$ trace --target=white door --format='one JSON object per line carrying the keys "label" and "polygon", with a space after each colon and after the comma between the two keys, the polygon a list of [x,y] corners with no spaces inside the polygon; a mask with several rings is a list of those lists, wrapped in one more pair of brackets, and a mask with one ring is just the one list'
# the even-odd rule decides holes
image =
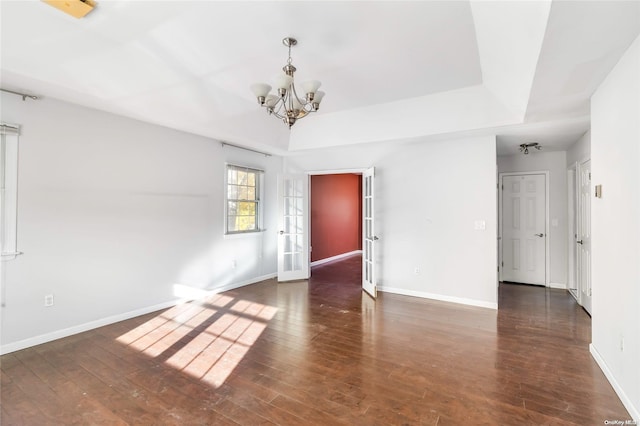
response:
{"label": "white door", "polygon": [[363,175],[363,183],[362,187],[363,193],[363,236],[362,289],[374,298],[377,296],[377,288],[375,276],[375,246],[378,238],[375,234],[374,207],[374,168],[369,168]]}
{"label": "white door", "polygon": [[578,183],[578,230],[576,238],[576,242],[578,257],[578,286],[580,293],[579,301],[586,311],[591,313],[591,303],[592,299],[591,282],[591,260],[590,256],[591,240],[591,174],[590,159],[580,164],[579,168]]}
{"label": "white door", "polygon": [[546,285],[546,176],[542,174],[503,176],[502,183],[502,263],[502,280],[506,281],[530,284]]}
{"label": "white door", "polygon": [[578,165],[574,164],[567,172],[567,176],[568,222],[569,235],[568,244],[568,289],[572,296],[579,302],[578,277],[577,279],[578,258],[577,243],[576,245],[578,230],[578,196],[579,192],[578,181]]}
{"label": "white door", "polygon": [[279,176],[278,189],[279,215],[280,221],[279,225],[278,254],[278,281],[289,281],[309,278],[309,213],[309,175],[294,175],[288,174]]}

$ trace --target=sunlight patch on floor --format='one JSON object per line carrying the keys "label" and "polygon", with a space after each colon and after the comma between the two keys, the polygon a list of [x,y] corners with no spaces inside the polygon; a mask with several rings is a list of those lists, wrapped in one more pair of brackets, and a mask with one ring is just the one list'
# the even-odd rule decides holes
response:
{"label": "sunlight patch on floor", "polygon": [[162,357],[167,365],[199,379],[215,387],[221,386],[257,340],[276,313],[278,308],[224,295],[214,295],[207,298],[173,307],[134,329],[118,337],[117,341],[153,358]]}

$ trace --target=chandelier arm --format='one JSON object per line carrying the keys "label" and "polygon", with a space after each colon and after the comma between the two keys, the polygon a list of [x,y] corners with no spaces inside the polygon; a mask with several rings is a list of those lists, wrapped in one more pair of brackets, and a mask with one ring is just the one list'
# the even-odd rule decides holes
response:
{"label": "chandelier arm", "polygon": [[297,100],[301,105],[305,106],[309,103],[306,100],[306,96],[304,100],[302,100],[297,94],[297,92],[296,92],[294,83],[292,81],[291,88],[294,95]]}
{"label": "chandelier arm", "polygon": [[274,107],[274,108],[271,114],[280,119],[283,119],[284,117],[281,113],[282,109],[282,105],[281,101],[278,101]]}
{"label": "chandelier arm", "polygon": [[303,105],[303,106],[298,115],[298,118],[302,118],[306,117],[309,113],[314,112],[311,103]]}

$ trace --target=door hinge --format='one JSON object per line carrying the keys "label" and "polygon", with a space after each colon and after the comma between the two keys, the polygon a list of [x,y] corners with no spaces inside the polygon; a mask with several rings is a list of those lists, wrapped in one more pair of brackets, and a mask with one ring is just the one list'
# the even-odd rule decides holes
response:
{"label": "door hinge", "polygon": [[591,172],[589,172],[588,177],[590,181],[591,179]]}
{"label": "door hinge", "polygon": [[502,184],[501,189],[504,190],[504,185],[503,186]]}
{"label": "door hinge", "polygon": [[504,263],[502,260],[501,265],[503,267],[504,267]]}

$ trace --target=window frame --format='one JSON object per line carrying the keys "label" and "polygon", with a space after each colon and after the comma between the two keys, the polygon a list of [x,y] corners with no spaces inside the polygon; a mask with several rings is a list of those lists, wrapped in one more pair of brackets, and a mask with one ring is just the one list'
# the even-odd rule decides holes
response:
{"label": "window frame", "polygon": [[18,199],[19,155],[21,126],[2,122],[0,122],[0,174],[0,256],[3,260],[12,260],[22,253],[17,250],[18,234]]}
{"label": "window frame", "polygon": [[[263,181],[264,171],[257,168],[231,163],[225,163],[224,188],[224,235],[242,235],[258,233],[263,231],[262,221],[263,213],[262,201],[263,195]],[[229,211],[229,204],[234,201],[237,202],[251,202],[255,204],[255,229],[243,230],[229,230],[229,218],[236,215],[231,215]],[[236,185],[238,184],[229,182],[229,172],[232,170],[241,171],[255,174],[254,186],[255,190],[255,199],[239,198],[239,194],[236,198],[230,198],[230,185]],[[243,185],[249,187],[248,185]]]}

